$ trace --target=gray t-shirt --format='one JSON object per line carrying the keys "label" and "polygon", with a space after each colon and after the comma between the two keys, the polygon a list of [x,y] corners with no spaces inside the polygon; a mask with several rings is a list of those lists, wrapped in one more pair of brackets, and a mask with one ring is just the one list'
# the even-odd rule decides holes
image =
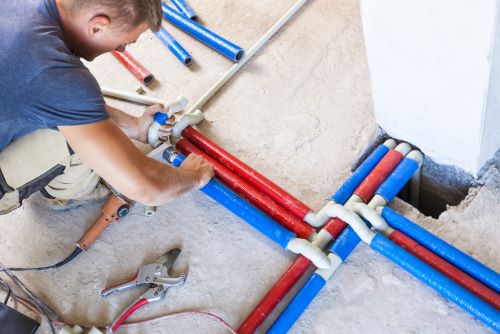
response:
{"label": "gray t-shirt", "polygon": [[74,125],[94,123],[108,118],[101,92],[96,80],[77,56],[72,55],[64,41],[59,14],[54,0],[28,0],[26,1],[2,1],[0,12],[0,151],[17,138],[39,129],[48,128],[56,129],[57,126]]}

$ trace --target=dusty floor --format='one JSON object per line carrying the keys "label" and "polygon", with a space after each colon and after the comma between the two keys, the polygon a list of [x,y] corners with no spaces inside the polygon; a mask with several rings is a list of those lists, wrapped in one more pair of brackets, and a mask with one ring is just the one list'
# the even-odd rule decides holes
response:
{"label": "dusty floor", "polygon": [[[319,209],[349,174],[350,167],[369,143],[376,127],[371,105],[369,79],[357,0],[316,1],[312,0],[228,85],[204,109],[207,120],[200,127],[202,132],[315,209]],[[183,310],[202,310],[218,314],[236,328],[295,258],[280,248],[199,192],[195,192],[161,208],[153,218],[143,217],[141,207],[136,207],[127,219],[108,230],[89,252],[67,266],[53,272],[18,275],[67,321],[87,325],[108,324],[125,305],[142,293],[136,290],[103,299],[98,296],[100,290],[127,277],[143,263],[153,260],[164,251],[180,245],[183,251],[178,268],[189,267],[189,277],[184,287],[170,291],[166,300],[161,304],[150,306],[137,313],[135,320]],[[489,329],[362,244],[339,270],[290,333],[489,333]],[[62,214],[47,211],[41,199],[35,195],[21,209],[0,218],[0,260],[7,265],[31,266],[48,263],[63,257],[73,249],[74,243],[99,215],[99,205],[90,206]],[[498,251],[500,236],[495,229],[500,215],[500,175],[494,167],[484,187],[471,190],[471,194],[461,205],[451,208],[436,220],[425,217],[401,202],[396,202],[395,207],[431,230],[495,269],[500,270]],[[130,48],[130,52],[154,72],[161,83],[149,95],[170,99],[182,94],[194,101],[231,65],[229,61],[165,23],[167,27],[192,54],[196,63],[189,69],[178,63],[151,33]],[[205,24],[248,49],[295,1],[222,1],[199,0],[192,3]],[[204,318],[177,318],[121,333],[226,333],[219,324]],[[132,91],[137,87],[136,81],[110,56],[105,55],[89,65],[102,85]],[[141,107],[110,100],[112,105],[121,107],[132,113],[140,113]]]}

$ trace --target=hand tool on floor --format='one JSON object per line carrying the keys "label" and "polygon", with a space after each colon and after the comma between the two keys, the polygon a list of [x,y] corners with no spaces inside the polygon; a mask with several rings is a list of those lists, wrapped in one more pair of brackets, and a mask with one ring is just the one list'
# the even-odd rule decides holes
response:
{"label": "hand tool on floor", "polygon": [[154,263],[141,266],[132,279],[119,285],[105,289],[101,293],[101,297],[106,297],[114,293],[138,287],[150,286],[147,291],[120,314],[117,318],[108,328],[107,334],[114,334],[120,326],[129,316],[140,308],[150,303],[156,302],[164,299],[169,288],[174,287],[179,287],[183,285],[186,279],[187,273],[182,273],[178,276],[171,276],[171,270],[173,265],[181,251],[180,249],[174,248],[163,255]]}

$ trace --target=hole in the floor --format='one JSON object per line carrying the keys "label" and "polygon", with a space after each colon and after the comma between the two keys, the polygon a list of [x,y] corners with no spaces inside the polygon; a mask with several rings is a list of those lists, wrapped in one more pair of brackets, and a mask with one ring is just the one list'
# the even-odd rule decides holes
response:
{"label": "hole in the floor", "polygon": [[[447,206],[456,206],[468,195],[469,188],[476,185],[475,179],[469,174],[458,168],[451,166],[438,164],[426,157],[423,164],[419,204],[417,208],[421,213],[434,218],[438,218],[441,213],[447,210]],[[408,187],[405,187],[397,196],[408,202]]]}

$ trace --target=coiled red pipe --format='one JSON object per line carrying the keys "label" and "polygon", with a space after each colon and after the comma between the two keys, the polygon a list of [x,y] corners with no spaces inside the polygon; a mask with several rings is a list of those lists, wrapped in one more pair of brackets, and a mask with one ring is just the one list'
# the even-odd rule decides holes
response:
{"label": "coiled red pipe", "polygon": [[147,85],[151,84],[154,80],[154,75],[142,65],[133,57],[126,51],[121,52],[117,51],[112,51],[113,56],[114,56],[134,75],[142,84]]}
{"label": "coiled red pipe", "polygon": [[216,175],[223,181],[235,190],[239,194],[247,198],[252,203],[259,207],[277,221],[300,237],[306,239],[314,232],[314,228],[309,225],[285,209],[268,197],[264,195],[247,182],[206,153],[202,151],[186,139],[182,139],[177,142],[176,147],[180,152],[186,155],[193,153],[203,156],[208,162],[214,166]]}
{"label": "coiled red pipe", "polygon": [[462,286],[496,308],[500,310],[500,295],[494,291],[462,271],[415,241],[406,235],[399,231],[394,231],[389,235],[389,239],[419,258],[434,268]]}
{"label": "coiled red pipe", "polygon": [[[238,330],[238,334],[252,334],[262,323],[296,282],[304,275],[310,265],[310,261],[302,256],[298,256],[290,268],[271,289],[244,321]],[[391,150],[377,165],[364,181],[357,188],[354,193],[363,198],[367,203],[371,198],[376,190],[396,167],[404,157],[399,151]],[[347,225],[345,222],[338,218],[332,218],[325,224],[324,229],[331,235],[333,239],[337,238]]]}
{"label": "coiled red pipe", "polygon": [[311,209],[271,181],[211,141],[198,131],[191,127],[187,127],[181,134],[191,142],[240,176],[255,187],[298,217],[303,220],[306,215]]}

